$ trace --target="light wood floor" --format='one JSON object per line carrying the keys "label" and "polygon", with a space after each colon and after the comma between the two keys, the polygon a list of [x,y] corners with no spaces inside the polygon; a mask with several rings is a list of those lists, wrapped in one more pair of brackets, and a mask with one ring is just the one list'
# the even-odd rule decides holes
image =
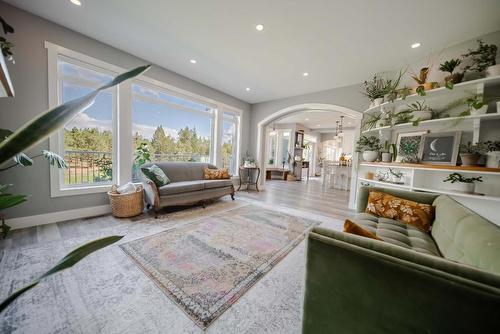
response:
{"label": "light wood floor", "polygon": [[[354,211],[348,209],[349,192],[322,186],[320,178],[312,178],[308,181],[289,181],[273,180],[266,182],[266,189],[260,192],[243,190],[236,193],[236,200],[240,197],[261,201],[267,204],[271,204],[298,209],[342,220],[353,217]],[[57,240],[84,235],[86,232],[119,224],[120,220],[114,219],[109,215],[93,219],[81,219],[16,230],[12,231],[6,239],[0,239],[0,250],[11,247],[20,247],[48,241]],[[179,209],[166,209],[171,212]],[[138,219],[144,218],[140,215]]]}
{"label": "light wood floor", "polygon": [[239,196],[246,197],[270,204],[274,204],[286,207],[290,207],[343,220],[354,216],[354,211],[349,209],[348,206],[350,192],[337,189],[332,189],[328,187],[322,187],[321,178],[310,178],[310,181],[286,181],[276,180],[266,181],[265,191],[258,192],[250,190],[248,191],[241,191],[236,194]]}

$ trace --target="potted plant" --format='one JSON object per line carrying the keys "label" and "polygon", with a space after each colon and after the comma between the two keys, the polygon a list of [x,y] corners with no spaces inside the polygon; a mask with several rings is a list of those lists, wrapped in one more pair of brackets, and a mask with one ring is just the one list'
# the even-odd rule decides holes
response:
{"label": "potted plant", "polygon": [[456,173],[449,174],[447,178],[442,181],[445,182],[450,182],[453,186],[453,190],[454,190],[466,193],[474,193],[475,191],[475,182],[483,182],[481,176],[477,177],[467,178],[458,173],[454,172]]}
{"label": "potted plant", "polygon": [[470,115],[479,115],[486,114],[488,108],[488,104],[486,100],[485,102],[482,95],[472,95],[464,100],[464,102],[468,105],[469,109]]}
{"label": "potted plant", "polygon": [[375,136],[366,137],[368,136],[361,136],[359,140],[357,141],[357,145],[356,152],[362,152],[363,160],[368,162],[372,162],[378,159],[379,151],[382,147],[380,143],[380,139]]}
{"label": "potted plant", "polygon": [[474,50],[469,49],[468,52],[462,55],[463,59],[469,63],[464,69],[467,73],[468,72],[472,73],[467,76],[468,80],[476,79],[482,77],[485,73],[487,77],[493,76],[500,75],[500,65],[496,65],[497,46],[492,44],[485,44],[482,39],[477,39],[478,47]]}
{"label": "potted plant", "polygon": [[[391,162],[396,158],[397,154],[397,149],[395,144],[389,144],[389,142],[387,141],[385,141],[384,147],[381,154],[382,158],[382,162]],[[392,149],[392,153],[391,151]]]}
{"label": "potted plant", "polygon": [[444,72],[447,72],[451,74],[445,77],[445,86],[450,89],[453,88],[453,85],[461,82],[463,78],[463,72],[459,72],[453,73],[456,68],[461,64],[461,60],[459,59],[450,59],[452,60],[448,60],[441,64],[439,69]]}
{"label": "potted plant", "polygon": [[486,153],[487,150],[484,144],[480,142],[473,144],[470,141],[466,144],[460,144],[460,156],[463,166],[473,166],[477,165],[480,158],[482,154]]}
{"label": "potted plant", "polygon": [[384,95],[386,95],[389,91],[388,85],[386,80],[380,76],[374,75],[373,79],[369,81],[364,81],[364,88],[365,90],[363,94],[371,101],[369,108],[375,107],[383,103]]}
{"label": "potted plant", "polygon": [[421,102],[419,101],[418,101],[408,104],[406,109],[404,111],[411,113],[411,120],[415,122],[423,121],[432,119],[433,112],[432,108],[425,104],[425,100]]}
{"label": "potted plant", "polygon": [[499,168],[500,166],[500,141],[488,141],[483,144],[486,146],[488,153],[487,151],[486,167],[493,168]]}
{"label": "potted plant", "polygon": [[412,79],[418,84],[416,88],[415,87],[415,92],[422,96],[424,96],[426,90],[430,90],[439,86],[437,82],[427,82],[428,76],[430,72],[431,68],[431,66],[427,66],[429,67],[425,67],[421,68],[418,74],[414,72],[411,76]]}

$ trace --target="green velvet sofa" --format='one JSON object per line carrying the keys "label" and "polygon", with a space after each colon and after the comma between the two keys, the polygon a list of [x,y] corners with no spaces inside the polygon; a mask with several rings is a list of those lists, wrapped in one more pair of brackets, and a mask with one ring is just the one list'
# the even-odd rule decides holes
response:
{"label": "green velvet sofa", "polygon": [[[358,195],[356,222],[384,240],[380,241],[319,227],[313,229],[308,236],[303,322],[303,334],[332,333],[500,333],[500,228],[466,208],[448,196],[368,187],[362,187]],[[436,209],[436,215],[430,235],[390,219],[378,218],[364,213],[370,189],[381,190],[399,197],[434,205]]]}

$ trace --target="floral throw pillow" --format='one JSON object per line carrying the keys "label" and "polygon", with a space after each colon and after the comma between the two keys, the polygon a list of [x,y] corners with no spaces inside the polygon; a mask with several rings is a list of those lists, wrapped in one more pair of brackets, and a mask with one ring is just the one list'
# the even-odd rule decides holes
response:
{"label": "floral throw pillow", "polygon": [[228,179],[231,177],[227,168],[217,169],[205,168],[204,171],[204,179],[210,180],[211,179]]}
{"label": "floral throw pillow", "polygon": [[431,205],[418,203],[413,201],[400,198],[386,193],[375,191],[370,191],[368,199],[368,203],[365,212],[381,217],[393,219],[416,227],[424,231],[429,232],[434,218],[434,207]]}
{"label": "floral throw pillow", "polygon": [[141,167],[141,170],[146,177],[155,183],[157,187],[160,187],[170,183],[171,182],[170,180],[161,168],[156,165],[150,165],[152,166],[145,167]]}

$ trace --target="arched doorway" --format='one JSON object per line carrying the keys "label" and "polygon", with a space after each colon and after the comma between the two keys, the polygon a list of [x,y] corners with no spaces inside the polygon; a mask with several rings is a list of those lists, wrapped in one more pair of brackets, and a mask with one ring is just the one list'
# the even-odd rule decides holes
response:
{"label": "arched doorway", "polygon": [[[331,104],[315,103],[306,103],[287,107],[277,111],[257,123],[257,146],[256,157],[261,171],[264,171],[266,167],[265,163],[266,145],[266,133],[265,128],[275,121],[284,117],[287,116],[309,110],[320,110],[341,113],[356,120],[355,133],[359,135],[360,129],[360,124],[362,117],[362,113],[346,107]],[[351,189],[354,189],[357,173],[357,166],[353,165],[351,185]],[[349,205],[352,208],[354,204],[355,191],[351,191]],[[265,177],[262,177],[259,182],[259,186],[261,189],[265,189]],[[357,161],[357,157],[353,155],[353,161]]]}

